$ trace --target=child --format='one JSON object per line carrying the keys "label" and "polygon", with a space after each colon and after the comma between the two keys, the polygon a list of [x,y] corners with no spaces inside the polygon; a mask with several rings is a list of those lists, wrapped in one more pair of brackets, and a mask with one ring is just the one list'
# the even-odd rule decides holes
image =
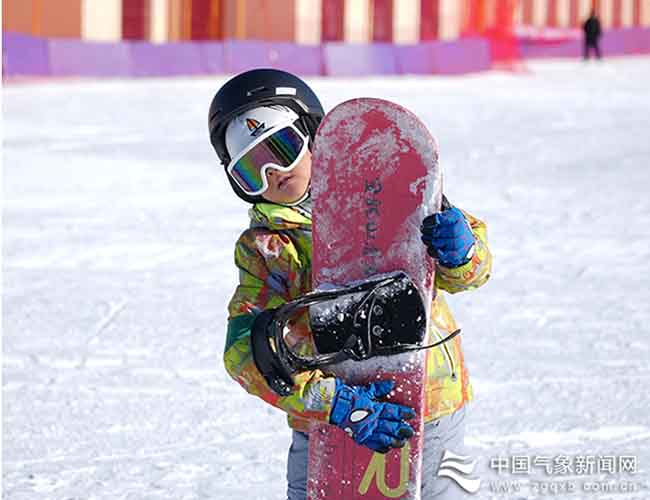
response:
{"label": "child", "polygon": [[[265,371],[250,344],[270,322],[277,307],[311,291],[311,146],[324,112],[318,98],[302,80],[286,72],[268,69],[257,69],[235,76],[217,92],[210,107],[209,124],[211,142],[225,168],[229,182],[237,195],[252,206],[250,210],[251,226],[240,236],[235,249],[235,262],[240,272],[239,284],[229,305],[229,318],[224,360],[228,373],[250,393],[285,411],[293,434],[287,470],[289,500],[306,499],[308,440],[310,421],[325,422],[345,428],[357,443],[383,453],[395,447],[401,447],[414,433],[408,421],[415,414],[410,407],[381,401],[393,388],[393,382],[386,380],[363,386],[348,386],[343,381],[320,370],[309,370],[293,374],[293,384],[284,394],[266,380]],[[462,352],[460,337],[456,337],[427,352],[424,412],[425,424],[422,498],[455,498],[463,492],[448,479],[434,477],[444,449],[462,451],[464,409],[472,394]],[[487,245],[485,224],[447,203],[446,210],[425,219],[422,226],[422,239],[432,257],[437,259],[436,288],[451,293],[477,288],[487,281],[491,266],[491,256]],[[442,339],[458,328],[442,295],[438,293],[432,305],[431,321],[433,333]],[[299,349],[309,343],[309,329],[297,325],[286,334],[288,343]],[[368,416],[352,425],[348,418],[352,412],[362,410]]]}

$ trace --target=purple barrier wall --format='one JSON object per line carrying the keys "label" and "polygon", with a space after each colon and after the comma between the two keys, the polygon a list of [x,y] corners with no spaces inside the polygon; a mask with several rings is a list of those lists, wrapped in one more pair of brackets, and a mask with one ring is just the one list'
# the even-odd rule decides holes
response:
{"label": "purple barrier wall", "polygon": [[377,75],[393,75],[398,73],[397,63],[394,45],[381,43],[366,44],[328,43],[323,46],[324,74],[330,76],[354,76]]}
{"label": "purple barrier wall", "polygon": [[398,65],[399,74],[460,74],[488,70],[491,66],[490,46],[488,40],[477,38],[470,38],[449,42],[426,42],[416,45],[395,47]]}
{"label": "purple barrier wall", "polygon": [[[256,67],[274,67],[302,75],[360,76],[367,75],[422,74],[459,74],[486,70],[491,67],[490,42],[483,38],[463,39],[447,42],[427,42],[410,46],[399,46],[388,44],[356,44],[330,43],[320,46],[303,46],[291,43],[255,41],[199,42],[181,42],[162,44],[143,42],[100,43],[66,39],[46,39],[15,33],[3,33],[3,77],[44,76],[136,77],[235,73]],[[615,55],[650,53],[650,28],[627,28],[606,31],[602,41],[604,56]],[[554,43],[547,40],[526,38],[519,40],[522,58],[570,57],[576,58],[582,55],[582,40],[571,40]]]}
{"label": "purple barrier wall", "polygon": [[646,53],[650,52],[650,29],[636,28],[625,28],[616,30],[606,31],[603,36],[602,41],[602,47],[604,55],[616,55]]}
{"label": "purple barrier wall", "polygon": [[[612,56],[632,54],[650,53],[650,28],[623,28],[625,29],[608,30],[604,32],[600,45],[604,56]],[[526,39],[520,39],[520,45],[522,57],[527,58],[541,58],[564,57],[576,58],[582,56],[583,44],[583,39],[565,41],[554,43],[546,40]]]}
{"label": "purple barrier wall", "polygon": [[224,44],[225,56],[225,66],[228,73],[238,73],[249,69],[263,67],[280,69],[301,75],[319,75],[322,71],[322,51],[320,46],[306,46],[285,42],[274,42],[229,40]]}
{"label": "purple barrier wall", "polygon": [[226,73],[224,44],[220,42],[206,42],[199,45],[200,56],[203,73],[210,74],[222,74]]}
{"label": "purple barrier wall", "polygon": [[131,59],[128,45],[124,43],[109,43],[87,42],[71,39],[50,39],[48,43],[49,49],[50,72],[52,76],[116,77],[126,77],[131,76]]}
{"label": "purple barrier wall", "polygon": [[641,28],[636,28],[633,35],[636,41],[636,50],[639,52],[646,53],[646,54],[650,53],[650,28],[643,29]]}
{"label": "purple barrier wall", "polygon": [[139,77],[162,76],[195,75],[204,73],[201,55],[199,48],[200,44],[191,42],[180,42],[161,44],[154,44],[147,42],[131,42],[130,47],[132,76]]}
{"label": "purple barrier wall", "polygon": [[601,49],[604,55],[622,55],[627,53],[628,46],[630,46],[632,41],[633,41],[627,32],[627,30],[609,30],[605,31],[601,40]]}
{"label": "purple barrier wall", "polygon": [[490,44],[486,39],[478,38],[468,38],[450,42],[443,42],[436,44],[433,51],[434,73],[443,74],[458,74],[489,70],[491,66],[491,61]]}
{"label": "purple barrier wall", "polygon": [[432,57],[432,45],[437,42],[426,42],[415,45],[407,45],[396,48],[396,54],[398,70],[402,74],[434,74],[434,65]]}
{"label": "purple barrier wall", "polygon": [[3,30],[2,39],[2,61],[3,77],[28,76],[46,76],[50,74],[49,56],[48,51],[47,40],[33,37],[17,33],[5,33]]}
{"label": "purple barrier wall", "polygon": [[650,28],[632,28],[632,36],[635,41],[634,53],[650,53]]}
{"label": "purple barrier wall", "polygon": [[637,54],[650,53],[650,29],[636,28],[628,28],[630,29],[620,30],[626,32],[622,35],[625,40],[625,54]]}
{"label": "purple barrier wall", "polygon": [[540,43],[535,41],[527,40],[522,40],[519,45],[522,58],[561,58],[565,57],[572,58],[579,58],[582,54],[582,40],[572,40],[553,43],[549,42]]}

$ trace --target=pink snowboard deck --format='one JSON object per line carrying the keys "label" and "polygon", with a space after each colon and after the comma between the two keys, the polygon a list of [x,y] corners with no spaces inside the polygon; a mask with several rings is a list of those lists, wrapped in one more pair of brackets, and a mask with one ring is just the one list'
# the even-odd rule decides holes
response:
{"label": "pink snowboard deck", "polygon": [[[415,115],[396,104],[379,99],[361,98],[342,103],[327,115],[319,128],[313,153],[312,191],[313,201],[313,289],[336,285],[342,285],[378,274],[401,270],[407,272],[419,288],[429,314],[434,278],[434,265],[420,239],[419,225],[424,217],[439,210],[441,199],[441,176],[438,164],[438,146],[426,128]],[[320,425],[310,433],[308,496],[309,500],[348,500],[419,499],[421,465],[423,378],[424,355],[420,352],[387,357],[378,357],[362,362],[346,362],[327,369],[350,384],[364,384],[374,380],[390,378],[396,381],[396,389],[390,397],[391,401],[409,405],[416,410],[417,417],[410,421],[417,433],[404,448],[383,455],[358,445],[341,430],[332,425]]]}

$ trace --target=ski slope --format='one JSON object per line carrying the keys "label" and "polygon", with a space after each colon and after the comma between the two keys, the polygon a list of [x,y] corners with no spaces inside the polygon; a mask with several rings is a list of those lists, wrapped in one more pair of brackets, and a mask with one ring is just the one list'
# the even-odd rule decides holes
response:
{"label": "ski slope", "polygon": [[[283,414],[248,395],[226,375],[221,359],[225,340],[226,306],[237,280],[232,254],[235,241],[247,224],[246,205],[232,194],[207,138],[207,107],[223,77],[193,79],[41,83],[3,87],[3,498],[8,500],[65,499],[284,499],[285,462],[290,436]],[[471,498],[534,498],[534,481],[580,479],[577,475],[518,474],[521,493],[493,494],[488,483],[502,478],[488,465],[496,456],[634,455],[639,466],[637,474],[590,475],[581,479],[628,481],[638,484],[634,492],[539,495],[548,498],[650,498],[650,197],[650,58],[622,58],[587,64],[572,61],[531,63],[527,74],[490,73],[461,77],[334,79],[310,79],[327,109],[350,97],[369,96],[393,100],[417,112],[440,142],[446,194],[452,202],[487,221],[495,262],[491,280],[483,289],[447,298],[460,323],[475,394],[467,427],[466,445],[478,462],[483,488]]]}

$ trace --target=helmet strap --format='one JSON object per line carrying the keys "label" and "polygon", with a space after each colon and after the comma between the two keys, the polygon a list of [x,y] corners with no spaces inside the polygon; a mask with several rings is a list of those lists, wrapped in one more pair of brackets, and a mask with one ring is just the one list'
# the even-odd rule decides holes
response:
{"label": "helmet strap", "polygon": [[310,197],[311,191],[311,186],[309,185],[307,189],[303,195],[297,200],[293,202],[289,203],[283,203],[279,205],[290,207],[295,207],[301,204]]}

